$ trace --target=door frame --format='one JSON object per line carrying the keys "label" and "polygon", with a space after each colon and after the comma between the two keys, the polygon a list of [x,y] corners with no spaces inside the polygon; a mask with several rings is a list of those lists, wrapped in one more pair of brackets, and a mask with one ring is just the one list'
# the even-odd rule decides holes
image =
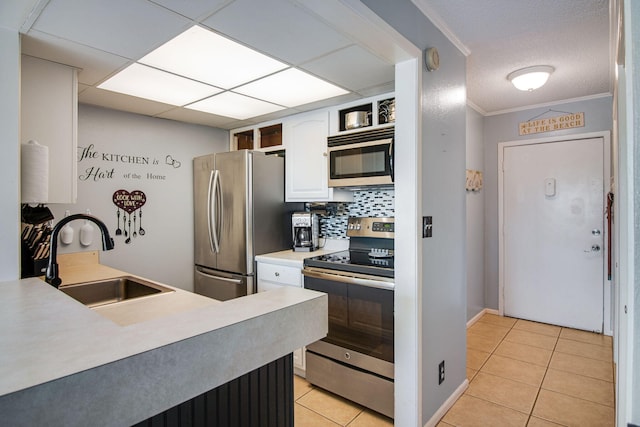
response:
{"label": "door frame", "polygon": [[[505,148],[509,147],[588,139],[603,138],[603,184],[604,196],[611,190],[611,136],[609,131],[578,134],[570,134],[562,136],[502,142],[498,143],[498,249],[499,311],[500,315],[504,315],[504,200],[503,190],[504,186],[504,174],[503,165]],[[608,280],[605,262],[609,254],[609,249],[605,243],[603,254],[603,275],[602,279],[603,289],[603,334],[608,335],[613,335],[613,312],[612,308],[613,300],[613,280]],[[603,241],[607,242],[609,230],[604,226]],[[606,207],[606,197],[602,204]]]}

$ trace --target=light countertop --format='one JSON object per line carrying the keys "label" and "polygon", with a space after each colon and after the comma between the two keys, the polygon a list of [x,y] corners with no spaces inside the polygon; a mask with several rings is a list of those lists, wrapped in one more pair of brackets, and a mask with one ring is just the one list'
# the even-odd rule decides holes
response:
{"label": "light countertop", "polygon": [[[325,336],[327,331],[327,299],[325,294],[298,288],[289,287],[222,302],[174,288],[175,292],[145,297],[95,309],[88,308],[37,278],[0,282],[0,375],[0,414],[13,425],[36,425],[44,420],[50,425],[130,425],[240,376]],[[74,266],[65,270],[61,264],[61,276],[66,284],[76,281],[92,280],[123,275],[120,271],[102,265]],[[75,405],[60,404],[62,399]],[[296,325],[288,329],[282,325]]]}
{"label": "light countertop", "polygon": [[303,261],[306,258],[337,252],[348,249],[349,241],[345,239],[327,239],[325,246],[317,250],[309,252],[297,252],[290,249],[282,251],[258,255],[255,258],[256,262],[263,262],[300,268],[303,268]]}

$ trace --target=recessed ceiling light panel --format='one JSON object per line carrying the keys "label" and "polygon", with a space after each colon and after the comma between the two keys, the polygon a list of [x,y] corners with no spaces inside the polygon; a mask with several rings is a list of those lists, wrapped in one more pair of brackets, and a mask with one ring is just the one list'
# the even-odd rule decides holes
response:
{"label": "recessed ceiling light panel", "polygon": [[234,89],[235,92],[262,99],[288,107],[293,107],[349,93],[347,91],[309,74],[294,68],[291,68]]}
{"label": "recessed ceiling light panel", "polygon": [[287,65],[199,26],[194,26],[158,48],[142,58],[138,62],[226,89],[234,87],[286,68]]}
{"label": "recessed ceiling light panel", "polygon": [[181,106],[223,91],[218,88],[146,66],[134,63],[98,86],[98,88],[112,91],[173,105]]}
{"label": "recessed ceiling light panel", "polygon": [[185,107],[191,109],[242,120],[266,114],[284,109],[284,107],[248,97],[230,92],[224,92],[224,93],[196,102]]}

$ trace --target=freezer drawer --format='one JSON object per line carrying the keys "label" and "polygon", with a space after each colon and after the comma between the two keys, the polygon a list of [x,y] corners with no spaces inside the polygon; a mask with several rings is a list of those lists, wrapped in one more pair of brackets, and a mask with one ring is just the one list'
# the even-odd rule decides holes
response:
{"label": "freezer drawer", "polygon": [[209,269],[197,266],[195,269],[194,284],[194,292],[217,300],[224,301],[254,293],[254,276],[248,276],[236,275],[224,272]]}

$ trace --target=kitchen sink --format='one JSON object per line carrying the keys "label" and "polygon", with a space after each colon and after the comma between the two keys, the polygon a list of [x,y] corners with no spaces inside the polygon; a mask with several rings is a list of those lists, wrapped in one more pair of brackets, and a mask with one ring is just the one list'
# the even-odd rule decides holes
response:
{"label": "kitchen sink", "polygon": [[141,279],[129,276],[123,276],[114,278],[68,285],[59,287],[59,290],[87,306],[92,307],[115,303],[127,300],[174,291],[172,289]]}

